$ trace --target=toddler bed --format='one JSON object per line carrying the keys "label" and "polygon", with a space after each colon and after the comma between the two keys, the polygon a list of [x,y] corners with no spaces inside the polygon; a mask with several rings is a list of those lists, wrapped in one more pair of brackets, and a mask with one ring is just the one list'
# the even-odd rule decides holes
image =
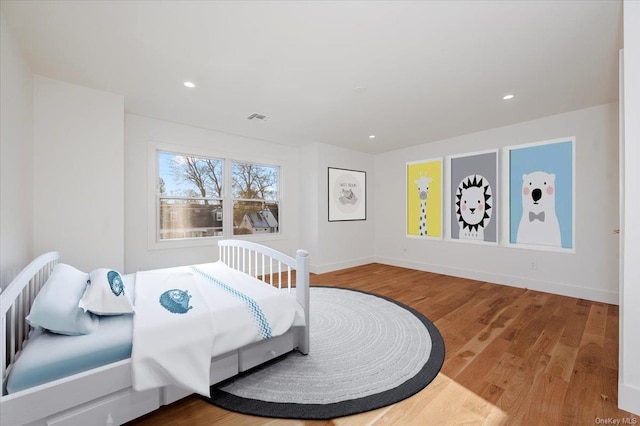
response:
{"label": "toddler bed", "polygon": [[[63,265],[57,267],[59,256],[56,252],[44,254],[28,265],[0,295],[0,324],[3,335],[0,341],[0,367],[2,374],[2,394],[0,398],[0,425],[56,425],[121,424],[168,404],[210,385],[219,382],[292,350],[309,353],[309,330],[308,253],[299,249],[295,259],[262,245],[240,240],[219,240],[219,261],[211,264],[151,271],[122,276],[123,289],[131,296],[135,294],[135,315],[100,316],[96,332],[77,336],[61,335],[31,327],[24,317],[33,320],[34,299],[52,274],[56,275]],[[186,300],[174,297],[169,305],[158,304],[157,294],[149,298],[140,289],[146,285],[162,291],[161,281],[167,281],[168,295],[187,284],[179,276],[206,282],[207,291],[220,291],[204,295],[219,305],[211,313],[212,323],[225,325],[211,327],[213,344],[193,332],[173,333],[190,340],[176,352],[169,352],[157,362],[152,359],[157,343],[147,339],[155,330],[143,328],[145,300],[156,301],[148,306],[163,305],[160,309],[172,310],[171,318],[188,318],[198,311],[199,294],[188,294]],[[180,367],[199,363],[191,361],[200,347],[206,354],[206,365],[209,375],[199,388],[183,378],[193,373]],[[241,310],[247,311],[248,324],[242,322],[237,306],[221,305],[225,294],[238,301]],[[176,362],[178,372],[164,374],[165,362],[181,356],[187,357]],[[295,313],[282,316],[287,311],[277,299],[283,296],[293,301]],[[179,330],[199,330],[208,328],[197,324],[182,323]],[[154,332],[171,341],[163,325]],[[295,285],[295,296],[288,294]],[[195,286],[190,292],[199,292]]]}

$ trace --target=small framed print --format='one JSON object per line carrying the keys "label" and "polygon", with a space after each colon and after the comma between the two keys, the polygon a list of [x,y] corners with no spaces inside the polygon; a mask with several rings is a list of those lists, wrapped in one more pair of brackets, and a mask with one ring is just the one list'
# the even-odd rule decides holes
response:
{"label": "small framed print", "polygon": [[351,221],[366,220],[366,172],[360,171],[328,167],[328,218],[329,222],[340,221]]}

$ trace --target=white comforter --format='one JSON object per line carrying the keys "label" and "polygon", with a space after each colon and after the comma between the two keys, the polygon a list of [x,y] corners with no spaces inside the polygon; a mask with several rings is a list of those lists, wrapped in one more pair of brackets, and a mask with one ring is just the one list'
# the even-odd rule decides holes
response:
{"label": "white comforter", "polygon": [[209,397],[209,373],[211,357],[234,350],[250,343],[284,334],[291,326],[304,325],[304,313],[294,296],[270,286],[248,275],[232,269],[221,262],[207,264],[141,272],[136,273],[135,294],[135,312],[133,326],[132,375],[134,389],[143,390],[168,385],[176,385]]}

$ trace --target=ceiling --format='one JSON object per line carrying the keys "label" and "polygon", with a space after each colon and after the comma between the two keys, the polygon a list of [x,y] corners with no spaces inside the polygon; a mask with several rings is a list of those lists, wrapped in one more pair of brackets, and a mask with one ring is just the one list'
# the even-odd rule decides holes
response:
{"label": "ceiling", "polygon": [[[383,152],[615,101],[618,97],[618,51],[622,46],[622,1],[317,1],[274,2],[266,1],[1,1],[2,12],[35,74],[124,95],[126,112],[293,146],[319,142],[371,153]],[[270,121],[246,120],[254,112],[271,117]],[[514,100],[501,100],[506,93],[515,93]],[[195,82],[196,88],[183,87],[185,81]]]}

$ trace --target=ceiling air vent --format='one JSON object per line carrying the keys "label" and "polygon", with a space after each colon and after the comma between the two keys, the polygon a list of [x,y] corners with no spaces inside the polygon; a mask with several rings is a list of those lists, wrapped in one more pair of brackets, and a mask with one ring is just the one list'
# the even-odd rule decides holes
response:
{"label": "ceiling air vent", "polygon": [[270,117],[262,114],[256,113],[255,112],[246,117],[248,120],[252,120],[255,119],[261,121],[268,121],[272,118]]}

